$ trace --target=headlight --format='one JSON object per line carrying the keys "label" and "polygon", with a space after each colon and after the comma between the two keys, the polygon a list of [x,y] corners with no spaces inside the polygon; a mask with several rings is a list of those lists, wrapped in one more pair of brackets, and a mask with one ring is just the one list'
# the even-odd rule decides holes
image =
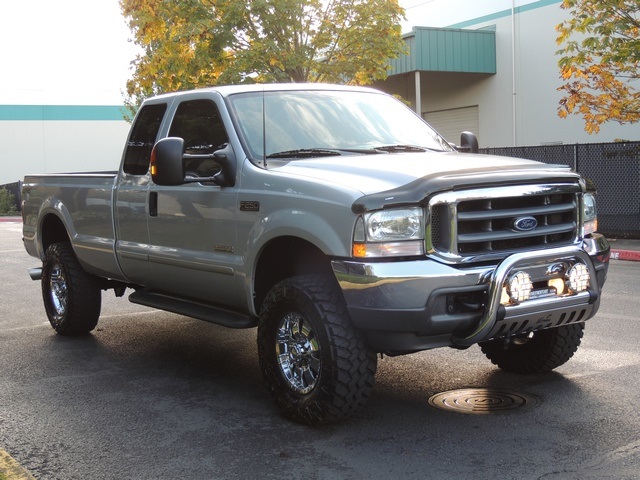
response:
{"label": "headlight", "polygon": [[586,236],[597,231],[597,215],[596,204],[595,199],[593,194],[589,193],[585,193],[583,196],[583,235]]}
{"label": "headlight", "polygon": [[409,208],[384,210],[368,213],[358,218],[354,231],[353,256],[362,258],[369,257],[411,256],[424,254],[424,212],[421,207]]}

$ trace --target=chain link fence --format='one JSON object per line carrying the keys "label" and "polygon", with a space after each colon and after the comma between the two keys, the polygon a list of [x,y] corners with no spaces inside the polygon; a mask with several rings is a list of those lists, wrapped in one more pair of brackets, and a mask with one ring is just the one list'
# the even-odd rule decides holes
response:
{"label": "chain link fence", "polygon": [[[584,176],[594,181],[598,192],[597,198],[599,225],[599,231],[612,238],[627,238],[640,239],[640,142],[622,142],[618,143],[607,143],[518,147],[485,148],[480,150],[482,153],[523,158],[540,161],[549,164],[567,165]],[[2,186],[14,194],[17,209],[19,209],[21,181]]]}
{"label": "chain link fence", "polygon": [[561,164],[570,166],[574,171],[595,182],[597,189],[597,199],[599,231],[612,238],[627,238],[640,239],[640,142],[621,142],[617,143],[606,143],[520,147],[485,148],[480,150],[482,153],[523,158],[540,161],[549,164]]}

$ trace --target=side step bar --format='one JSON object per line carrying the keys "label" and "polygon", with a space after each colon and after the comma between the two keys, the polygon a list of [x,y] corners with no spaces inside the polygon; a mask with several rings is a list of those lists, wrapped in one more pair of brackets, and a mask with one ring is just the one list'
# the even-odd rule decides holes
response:
{"label": "side step bar", "polygon": [[191,300],[187,300],[148,290],[140,289],[129,295],[129,301],[138,304],[183,315],[213,323],[223,326],[233,328],[249,328],[257,326],[257,318],[228,310],[196,302]]}

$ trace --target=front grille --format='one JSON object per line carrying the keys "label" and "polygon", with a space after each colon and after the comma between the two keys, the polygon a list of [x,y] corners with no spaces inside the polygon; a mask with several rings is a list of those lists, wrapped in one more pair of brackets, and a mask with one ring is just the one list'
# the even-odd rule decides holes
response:
{"label": "front grille", "polygon": [[542,185],[481,189],[462,192],[451,192],[433,197],[429,203],[430,213],[430,225],[427,232],[428,250],[433,253],[438,253],[451,259],[463,261],[471,257],[491,255],[497,257],[524,250],[565,246],[576,242],[579,235],[579,186],[572,184]]}

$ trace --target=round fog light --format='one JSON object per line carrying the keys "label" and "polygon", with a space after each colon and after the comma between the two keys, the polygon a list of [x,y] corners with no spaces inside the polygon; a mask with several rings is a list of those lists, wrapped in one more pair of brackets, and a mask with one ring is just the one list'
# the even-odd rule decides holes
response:
{"label": "round fog light", "polygon": [[573,265],[567,273],[567,277],[569,284],[571,290],[576,293],[584,291],[588,289],[590,282],[590,275],[587,266],[582,263],[577,263]]}
{"label": "round fog light", "polygon": [[530,275],[524,272],[517,272],[508,279],[507,286],[507,292],[512,301],[519,303],[529,299],[533,287]]}

